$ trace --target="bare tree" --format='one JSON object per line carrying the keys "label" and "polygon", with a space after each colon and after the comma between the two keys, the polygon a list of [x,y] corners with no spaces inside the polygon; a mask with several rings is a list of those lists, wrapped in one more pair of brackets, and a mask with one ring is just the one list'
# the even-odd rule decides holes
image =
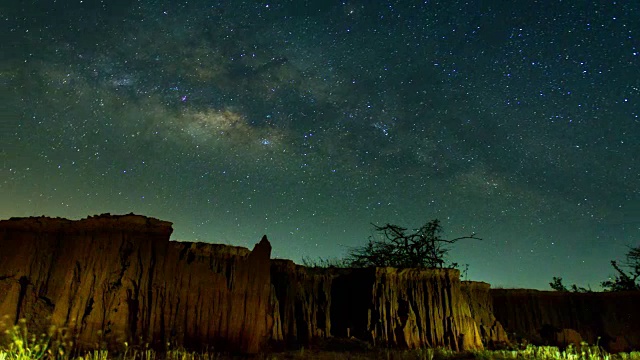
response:
{"label": "bare tree", "polygon": [[[381,235],[378,239],[370,237],[366,245],[362,247],[356,247],[349,250],[346,260],[354,267],[367,267],[371,266],[382,267],[411,268],[445,268],[445,260],[449,250],[449,246],[463,239],[479,239],[475,234],[451,239],[445,239],[441,238],[442,228],[438,219],[434,219],[412,233],[407,233],[407,229],[396,225],[388,224],[381,226],[373,224],[375,231]],[[450,263],[449,267],[456,267],[458,263]]]}
{"label": "bare tree", "polygon": [[614,260],[611,263],[612,267],[616,270],[617,274],[612,279],[602,282],[602,286],[608,291],[617,291],[640,290],[640,246],[634,248],[630,248],[629,252],[626,255],[626,260],[621,264]]}

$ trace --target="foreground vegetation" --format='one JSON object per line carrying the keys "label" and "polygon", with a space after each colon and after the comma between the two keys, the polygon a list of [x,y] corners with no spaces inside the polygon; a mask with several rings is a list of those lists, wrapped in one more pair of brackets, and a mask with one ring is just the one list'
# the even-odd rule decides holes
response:
{"label": "foreground vegetation", "polygon": [[[347,359],[356,360],[374,359],[379,360],[411,360],[466,359],[505,359],[524,359],[549,360],[553,359],[588,360],[612,360],[616,359],[625,360],[640,360],[640,352],[609,354],[600,349],[589,348],[589,350],[577,351],[573,348],[562,351],[555,347],[541,347],[529,346],[523,350],[474,351],[458,353],[447,350],[438,349],[396,350],[385,349],[371,350],[363,352],[353,352],[306,350],[301,350],[285,352],[273,352],[261,354],[247,358],[258,360],[304,360],[308,359],[329,360]],[[241,359],[246,357],[235,356],[212,352],[191,352],[184,350],[172,350],[165,353],[159,353],[152,350],[134,350],[121,354],[111,354],[106,350],[98,350],[75,356],[67,354],[55,354],[49,353],[39,354],[35,351],[27,351],[5,350],[0,350],[0,360],[19,359],[60,359],[105,360],[110,359],[135,360],[139,359],[194,360],[220,360]]]}
{"label": "foreground vegetation", "polygon": [[[332,360],[343,359],[362,360],[369,359],[392,360],[476,359],[530,359],[611,360],[615,359],[626,360],[640,360],[640,352],[609,354],[600,347],[583,344],[580,348],[570,347],[564,350],[548,346],[527,346],[526,348],[509,350],[455,352],[443,349],[420,349],[414,350],[372,349],[357,342],[358,347],[349,346],[345,341],[341,346],[328,350],[321,347],[314,349],[303,349],[292,351],[263,353],[251,358],[258,360],[266,360],[289,359],[294,360],[317,359]],[[51,327],[47,334],[35,335],[28,332],[24,320],[17,325],[7,327],[0,321],[0,329],[4,328],[0,342],[0,360],[54,359],[103,360],[109,359],[144,360],[162,359],[171,360],[208,360],[213,359],[222,360],[238,358],[230,355],[213,352],[194,352],[183,349],[173,349],[162,353],[146,348],[129,348],[125,342],[125,352],[117,354],[104,350],[95,350],[80,354],[75,352],[72,336],[63,329]]]}

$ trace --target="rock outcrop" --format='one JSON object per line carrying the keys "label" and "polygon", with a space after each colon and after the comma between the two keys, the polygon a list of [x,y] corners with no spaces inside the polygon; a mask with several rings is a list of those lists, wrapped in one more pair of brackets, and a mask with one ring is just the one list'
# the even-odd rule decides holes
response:
{"label": "rock outcrop", "polygon": [[480,334],[460,287],[458,270],[431,269],[425,270],[410,269],[400,270],[392,268],[352,269],[312,269],[296,265],[286,260],[273,261],[271,275],[274,287],[278,317],[274,323],[281,323],[281,328],[273,328],[272,339],[301,344],[307,344],[319,338],[333,337],[358,339],[377,345],[403,348],[444,347],[456,350],[483,349]]}
{"label": "rock outcrop", "polygon": [[460,275],[457,269],[412,269],[376,268],[374,275],[374,282],[370,296],[373,298],[372,305],[367,314],[367,323],[373,339],[391,345],[409,348],[430,347],[445,347],[458,351],[483,349],[478,327],[471,315],[469,307],[461,291]]}
{"label": "rock outcrop", "polygon": [[582,340],[590,344],[598,344],[613,352],[627,351],[640,349],[640,292],[604,292],[582,293],[550,291],[542,291],[523,289],[493,289],[491,294],[495,316],[509,333],[514,335],[515,339],[524,339],[535,344],[545,344],[564,345]]}
{"label": "rock outcrop", "polygon": [[188,348],[247,353],[259,353],[267,342],[285,347],[313,344],[318,341],[333,341],[340,346],[355,343],[360,349],[374,345],[402,348],[441,347],[457,350],[467,350],[499,347],[508,343],[507,334],[517,341],[521,339],[534,343],[564,345],[582,342],[597,343],[614,352],[640,349],[640,293],[578,293],[523,290],[491,290],[488,283],[460,282],[459,270],[372,268],[364,269],[310,268],[297,265],[288,260],[270,260],[271,246],[265,236],[252,250],[226,245],[168,241],[172,231],[171,223],[132,214],[121,216],[102,215],[77,221],[47,218],[18,218],[0,221],[0,316],[7,316],[12,325],[25,318],[29,331],[39,333],[53,324],[67,329],[80,349],[122,349],[125,342],[131,345],[150,345],[156,348],[183,346]]}
{"label": "rock outcrop", "polygon": [[491,287],[487,282],[463,281],[461,289],[466,301],[469,305],[470,311],[472,316],[479,328],[482,342],[486,346],[493,349],[506,347],[510,345],[507,333],[504,330],[502,325],[495,317],[493,311],[493,302],[490,291]]}
{"label": "rock outcrop", "polygon": [[0,315],[7,315],[13,323],[24,317],[31,331],[42,331],[52,324],[66,328],[73,333],[78,347],[91,349],[99,346],[120,349],[125,341],[131,344],[142,343],[163,346],[168,342],[178,346],[209,347],[221,350],[256,353],[267,339],[271,321],[269,305],[270,287],[269,262],[271,247],[265,236],[251,253],[248,249],[218,245],[170,242],[171,223],[132,214],[123,216],[98,216],[76,221],[47,218],[16,218],[0,222],[0,294]]}
{"label": "rock outcrop", "polygon": [[331,294],[333,280],[338,274],[331,269],[314,269],[294,264],[292,261],[276,259],[271,262],[271,280],[273,285],[274,297],[273,307],[274,311],[274,325],[271,338],[275,343],[281,342],[289,346],[307,345],[319,338],[326,338],[331,336]]}

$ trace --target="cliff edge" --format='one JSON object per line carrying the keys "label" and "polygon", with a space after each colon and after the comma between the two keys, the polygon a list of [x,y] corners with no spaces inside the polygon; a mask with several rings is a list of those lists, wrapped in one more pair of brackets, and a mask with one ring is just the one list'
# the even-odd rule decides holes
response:
{"label": "cliff edge", "polygon": [[491,295],[495,316],[516,340],[523,339],[535,344],[546,344],[559,345],[578,344],[582,341],[602,346],[610,352],[625,352],[640,349],[640,291],[624,292],[600,292],[582,293],[551,291],[542,291],[527,289],[493,289]]}
{"label": "cliff edge", "polygon": [[267,339],[270,319],[268,309],[270,291],[269,262],[271,247],[265,236],[252,250],[218,245],[170,242],[172,223],[137,215],[112,216],[107,214],[75,221],[57,218],[14,218],[0,222],[0,293],[7,294],[0,298],[0,315],[7,315],[13,324],[24,317],[31,332],[46,330],[52,324],[70,330],[80,348],[93,349],[100,343],[111,349],[121,349],[125,344],[150,344],[161,347],[168,343],[174,346],[209,346],[221,350],[256,354]]}

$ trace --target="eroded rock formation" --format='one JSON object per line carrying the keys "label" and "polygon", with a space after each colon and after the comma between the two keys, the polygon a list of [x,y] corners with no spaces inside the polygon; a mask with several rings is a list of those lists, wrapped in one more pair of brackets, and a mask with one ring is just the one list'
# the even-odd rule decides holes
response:
{"label": "eroded rock formation", "polygon": [[491,287],[487,282],[463,281],[461,289],[467,303],[470,309],[471,315],[479,327],[482,343],[491,348],[501,348],[509,345],[509,341],[508,336],[504,330],[502,325],[495,317],[493,311],[493,303],[490,291]]}
{"label": "eroded rock formation", "polygon": [[550,291],[541,291],[525,289],[496,289],[491,291],[495,316],[509,333],[513,333],[516,338],[522,338],[537,344],[555,343],[560,345],[568,343],[573,343],[583,340],[590,344],[598,344],[613,352],[626,351],[640,348],[640,292],[604,292],[582,293]]}
{"label": "eroded rock formation", "polygon": [[278,315],[281,328],[274,328],[272,339],[305,344],[324,337],[354,338],[370,342],[376,345],[404,348],[435,347],[446,347],[456,350],[483,349],[477,325],[462,294],[458,270],[429,270],[382,268],[360,269],[312,269],[296,265],[287,260],[277,260],[272,263],[272,279],[276,296]]}
{"label": "eroded rock formation", "polygon": [[220,245],[169,242],[171,223],[136,215],[92,217],[78,221],[44,218],[13,219],[0,222],[0,313],[14,322],[25,317],[31,331],[40,331],[52,324],[69,329],[76,337],[76,342],[80,347],[91,348],[104,344],[110,348],[121,348],[126,340],[129,344],[146,343],[162,346],[168,342],[174,345],[207,346],[222,350],[256,353],[267,339],[270,322],[269,298],[270,292],[269,261],[271,247],[265,236],[250,253],[247,249]]}
{"label": "eroded rock formation", "polygon": [[271,262],[271,280],[273,285],[275,302],[273,303],[274,315],[274,325],[271,338],[274,342],[282,342],[288,345],[308,344],[319,338],[331,337],[331,295],[333,279],[337,276],[337,272],[330,269],[314,269],[294,264],[292,261],[276,259]]}
{"label": "eroded rock formation", "polygon": [[429,347],[444,347],[459,351],[464,350],[484,349],[477,326],[471,315],[469,307],[461,291],[459,270],[453,269],[412,269],[376,268],[375,273],[375,281],[372,289],[373,305],[368,312],[368,325],[374,339],[378,339],[387,344],[410,348]]}
{"label": "eroded rock formation", "polygon": [[307,268],[286,260],[270,260],[271,247],[265,236],[252,250],[225,245],[169,241],[172,223],[131,214],[122,216],[103,215],[76,221],[39,217],[0,221],[0,316],[7,315],[12,325],[24,317],[31,332],[44,331],[52,324],[69,329],[80,348],[91,349],[104,346],[117,349],[125,344],[148,344],[156,348],[181,346],[247,353],[258,353],[268,341],[285,346],[310,344],[318,340],[352,339],[366,348],[369,344],[402,348],[439,347],[462,350],[499,346],[507,341],[507,333],[534,343],[598,343],[613,351],[640,349],[640,293],[578,293],[525,290],[491,290],[488,283],[460,282],[458,269],[417,269],[371,268],[367,269]]}

